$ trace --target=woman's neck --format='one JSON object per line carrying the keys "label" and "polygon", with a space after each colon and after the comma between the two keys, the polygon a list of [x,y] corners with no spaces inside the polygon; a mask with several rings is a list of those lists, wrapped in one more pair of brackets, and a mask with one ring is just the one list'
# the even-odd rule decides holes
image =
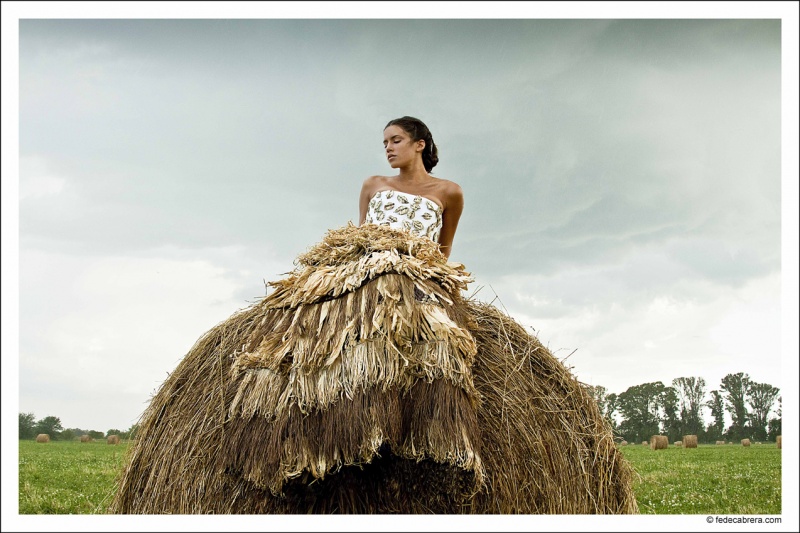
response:
{"label": "woman's neck", "polygon": [[404,181],[411,182],[418,182],[426,180],[429,176],[420,158],[413,163],[407,167],[403,167],[399,168],[399,174],[398,178]]}

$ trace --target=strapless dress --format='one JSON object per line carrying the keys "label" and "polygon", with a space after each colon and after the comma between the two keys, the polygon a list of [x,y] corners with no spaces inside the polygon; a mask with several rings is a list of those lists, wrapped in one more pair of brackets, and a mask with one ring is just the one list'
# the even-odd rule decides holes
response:
{"label": "strapless dress", "polygon": [[371,223],[408,231],[415,235],[428,237],[437,243],[442,226],[442,208],[435,200],[394,190],[385,190],[376,192],[369,202],[365,223]]}

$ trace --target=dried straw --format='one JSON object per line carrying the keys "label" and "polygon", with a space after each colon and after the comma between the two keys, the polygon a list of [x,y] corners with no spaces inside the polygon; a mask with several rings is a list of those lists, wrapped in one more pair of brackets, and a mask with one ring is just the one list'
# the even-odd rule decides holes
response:
{"label": "dried straw", "polygon": [[682,446],[685,448],[697,448],[698,444],[698,439],[696,435],[683,435]]}
{"label": "dried straw", "polygon": [[88,435],[82,435],[80,438],[80,442],[83,443],[87,443],[92,441],[91,437]]}
{"label": "dried straw", "polygon": [[742,446],[747,447],[748,447],[752,444],[751,443],[750,439],[742,439],[741,442]]}
{"label": "dried straw", "polygon": [[433,241],[375,225],[350,226],[329,232],[323,241],[298,258],[298,267],[284,280],[270,284],[276,291],[206,332],[161,386],[143,415],[110,511],[117,513],[406,513],[549,513],[572,514],[637,512],[630,466],[614,444],[612,431],[586,388],[536,338],[495,306],[462,298],[460,293],[471,279],[460,264],[446,262]]}
{"label": "dried straw", "polygon": [[107,444],[111,445],[115,445],[119,444],[121,438],[117,435],[109,435],[107,439]]}
{"label": "dried straw", "polygon": [[50,442],[50,438],[49,434],[38,434],[35,440],[38,443],[48,443]]}
{"label": "dried straw", "polygon": [[777,449],[781,449],[782,447],[782,437],[783,436],[779,435],[776,440],[776,445]]}
{"label": "dried straw", "polygon": [[717,445],[724,445],[725,443],[725,441],[719,441],[719,440],[714,443]]}
{"label": "dried straw", "polygon": [[667,436],[659,435],[652,435],[650,441],[650,446],[652,450],[668,449],[668,440]]}

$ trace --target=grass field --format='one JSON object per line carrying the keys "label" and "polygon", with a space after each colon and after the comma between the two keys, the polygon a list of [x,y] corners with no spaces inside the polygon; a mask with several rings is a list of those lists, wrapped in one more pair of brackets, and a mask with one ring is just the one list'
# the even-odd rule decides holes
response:
{"label": "grass field", "polygon": [[130,443],[124,441],[117,445],[108,445],[104,439],[87,443],[54,441],[47,443],[37,443],[33,441],[19,441],[19,514],[102,514],[114,495],[116,474],[123,467],[124,455]]}
{"label": "grass field", "polygon": [[745,447],[738,445],[701,445],[693,449],[686,449],[670,445],[668,449],[653,451],[648,446],[630,445],[621,448],[624,456],[629,460],[638,475],[634,488],[640,514],[781,514],[781,451],[772,443]]}
{"label": "grass field", "polygon": [[[746,447],[738,445],[701,445],[695,449],[684,449],[671,446],[665,450],[654,451],[642,445],[630,445],[621,448],[624,456],[629,460],[638,474],[634,487],[641,514],[781,514],[781,451],[772,443]],[[99,514],[104,512],[114,493],[116,475],[123,466],[124,455],[129,443],[124,441],[119,445],[109,445],[102,441],[87,443],[57,441],[41,444],[30,441],[19,441],[19,514]]]}

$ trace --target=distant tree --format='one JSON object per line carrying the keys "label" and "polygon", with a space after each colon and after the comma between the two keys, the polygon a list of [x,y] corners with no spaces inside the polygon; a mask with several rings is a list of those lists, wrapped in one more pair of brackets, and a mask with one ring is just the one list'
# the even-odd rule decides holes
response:
{"label": "distant tree", "polygon": [[103,439],[105,435],[101,432],[94,430],[89,430],[88,433],[89,437],[93,439]]}
{"label": "distant tree", "polygon": [[69,441],[74,440],[76,436],[74,431],[71,429],[64,429],[60,434],[60,439],[65,441]]}
{"label": "distant tree", "polygon": [[678,413],[678,396],[674,387],[665,387],[660,395],[661,405],[661,415],[662,429],[661,433],[667,436],[671,443],[681,438],[681,422]]}
{"label": "distant tree", "polygon": [[665,387],[662,382],[658,381],[629,387],[626,391],[618,395],[617,401],[620,414],[622,419],[618,427],[618,433],[626,440],[630,442],[640,442],[644,440],[649,440],[652,435],[659,434],[660,410],[662,402],[662,397]]}
{"label": "distant tree", "polygon": [[48,434],[53,440],[57,440],[63,427],[59,418],[52,416],[48,416],[36,422],[35,430],[37,434]]}
{"label": "distant tree", "polygon": [[748,417],[748,412],[746,406],[746,399],[749,386],[751,382],[749,375],[745,373],[728,374],[721,381],[720,388],[724,394],[726,408],[731,416],[732,423],[726,434],[733,440],[749,437],[747,427]]}
{"label": "distant tree", "polygon": [[106,433],[106,437],[113,435],[121,436],[123,432],[117,429],[109,429]]}
{"label": "distant tree", "polygon": [[771,418],[768,424],[768,429],[767,440],[775,442],[778,435],[782,435],[782,418]]}
{"label": "distant tree", "polygon": [[617,409],[618,396],[614,393],[608,394],[606,388],[600,385],[594,386],[588,385],[588,391],[598,405],[599,412],[608,422],[612,429],[617,428],[617,423],[614,414]]}
{"label": "distant tree", "polygon": [[31,439],[36,436],[35,429],[35,417],[34,413],[19,413],[19,433],[18,437],[20,440],[27,439]]}
{"label": "distant tree", "polygon": [[776,417],[770,419],[768,426],[768,439],[771,441],[776,441],[776,437],[782,434],[782,395],[777,398],[778,403],[778,407],[776,409]]}
{"label": "distant tree", "polygon": [[613,429],[616,430],[618,425],[615,415],[618,408],[618,397],[616,393],[612,393],[607,395],[604,415]]}
{"label": "distant tree", "polygon": [[769,384],[763,383],[750,382],[747,391],[747,401],[751,408],[749,419],[752,433],[754,438],[759,441],[767,439],[767,433],[768,417],[776,398],[781,393],[779,389]]}
{"label": "distant tree", "polygon": [[703,423],[701,409],[704,405],[705,389],[706,385],[705,380],[701,377],[681,377],[673,380],[673,385],[679,397],[680,407],[681,429],[681,434],[692,435],[700,435],[703,430]]}
{"label": "distant tree", "polygon": [[710,392],[711,398],[705,405],[711,410],[711,414],[714,422],[708,426],[707,433],[707,438],[711,441],[719,440],[723,437],[725,429],[724,424],[724,400],[722,394],[717,390],[713,390]]}

